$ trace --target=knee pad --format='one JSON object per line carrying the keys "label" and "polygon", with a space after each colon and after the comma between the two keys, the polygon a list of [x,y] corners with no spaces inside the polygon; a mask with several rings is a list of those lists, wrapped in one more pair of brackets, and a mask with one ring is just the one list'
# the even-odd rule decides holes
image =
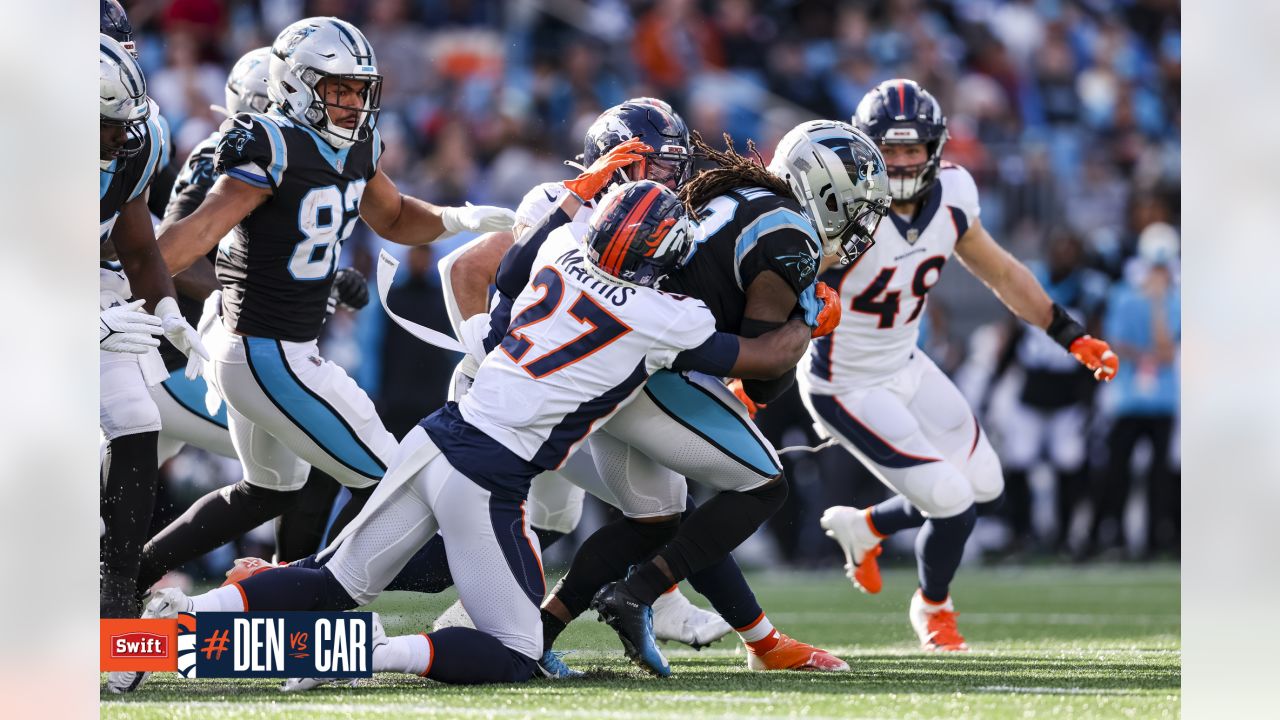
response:
{"label": "knee pad", "polygon": [[155,432],[161,429],[161,420],[158,408],[146,392],[113,396],[100,405],[100,421],[101,431],[108,441],[121,437],[146,432]]}
{"label": "knee pad", "polygon": [[911,492],[903,492],[904,496],[928,518],[946,518],[958,515],[975,504],[975,495],[968,479],[954,466],[945,462],[934,462],[910,470],[903,486]]}
{"label": "knee pad", "polygon": [[775,510],[781,507],[785,502],[789,494],[788,480],[783,473],[774,481],[744,493],[759,499]]}
{"label": "knee pad", "polygon": [[1004,479],[1002,467],[999,459],[984,433],[973,454],[965,464],[964,473],[972,488],[973,496],[978,503],[991,502],[1001,496],[1004,490]]}

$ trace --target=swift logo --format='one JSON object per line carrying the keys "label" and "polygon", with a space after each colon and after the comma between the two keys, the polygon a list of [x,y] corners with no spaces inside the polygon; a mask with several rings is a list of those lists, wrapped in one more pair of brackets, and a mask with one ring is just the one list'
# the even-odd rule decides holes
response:
{"label": "swift logo", "polygon": [[147,632],[129,632],[111,636],[110,645],[110,657],[115,658],[136,658],[159,659],[168,658],[170,651],[169,638],[164,635]]}

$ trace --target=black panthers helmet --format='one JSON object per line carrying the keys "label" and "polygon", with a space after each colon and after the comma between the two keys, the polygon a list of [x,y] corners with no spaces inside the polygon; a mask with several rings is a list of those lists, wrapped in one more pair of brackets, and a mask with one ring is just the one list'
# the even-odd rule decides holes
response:
{"label": "black panthers helmet", "polygon": [[891,79],[883,82],[862,97],[851,123],[879,145],[925,143],[929,158],[923,163],[912,166],[888,166],[891,194],[896,201],[912,201],[923,195],[937,179],[943,148],[948,137],[945,117],[936,99],[916,82],[909,79]]}
{"label": "black panthers helmet", "polygon": [[645,154],[645,159],[635,170],[620,171],[626,176],[623,180],[652,180],[677,190],[690,176],[692,171],[691,143],[685,123],[679,117],[655,104],[629,101],[605,110],[589,128],[584,139],[583,164],[588,167],[611,149],[632,138],[639,138],[654,151]]}
{"label": "black panthers helmet", "polygon": [[693,243],[683,205],[674,191],[651,179],[616,186],[602,198],[590,221],[586,241],[587,260],[594,268],[614,278],[636,285],[653,287],[686,260]]}
{"label": "black panthers helmet", "polygon": [[101,0],[100,9],[100,33],[107,35],[118,42],[130,53],[136,58],[138,54],[133,39],[133,29],[125,11],[118,0]]}

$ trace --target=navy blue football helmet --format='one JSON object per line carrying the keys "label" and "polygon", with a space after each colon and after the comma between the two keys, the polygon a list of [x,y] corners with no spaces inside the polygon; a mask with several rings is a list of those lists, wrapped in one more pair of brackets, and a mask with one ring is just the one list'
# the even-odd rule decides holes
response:
{"label": "navy blue football helmet", "polygon": [[909,79],[891,79],[883,82],[862,97],[851,123],[879,145],[924,143],[929,157],[925,162],[910,166],[888,165],[891,194],[896,201],[914,201],[930,189],[937,178],[944,146],[948,136],[945,117],[937,100],[916,82]]}
{"label": "navy blue football helmet", "polygon": [[654,287],[667,275],[685,262],[694,243],[683,205],[674,191],[652,180],[642,180],[616,186],[603,197],[591,218],[585,244],[588,262],[596,269],[616,279],[640,286]]}
{"label": "navy blue football helmet", "polygon": [[138,54],[133,39],[133,29],[125,11],[118,0],[101,0],[100,9],[100,33],[107,35],[118,42],[131,54],[136,58]]}
{"label": "navy blue football helmet", "polygon": [[639,138],[653,149],[638,166],[633,166],[621,171],[623,181],[653,180],[675,190],[688,180],[692,172],[691,144],[685,122],[676,115],[651,102],[641,103],[629,101],[605,110],[589,128],[584,139],[583,164],[588,167],[611,149],[632,138]]}

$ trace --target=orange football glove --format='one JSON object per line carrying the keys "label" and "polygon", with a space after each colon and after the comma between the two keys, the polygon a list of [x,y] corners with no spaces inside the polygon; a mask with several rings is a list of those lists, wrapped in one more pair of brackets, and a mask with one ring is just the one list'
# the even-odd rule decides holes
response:
{"label": "orange football glove", "polygon": [[615,172],[633,163],[643,160],[641,153],[652,152],[651,148],[638,138],[633,138],[613,148],[598,159],[578,177],[563,182],[564,186],[585,202],[590,201],[613,180]]}
{"label": "orange football glove", "polygon": [[1119,366],[1119,360],[1107,342],[1092,337],[1087,334],[1070,343],[1069,351],[1080,363],[1093,372],[1095,379],[1102,381],[1109,381],[1115,377]]}
{"label": "orange football glove", "polygon": [[743,380],[734,378],[730,380],[728,387],[732,390],[734,394],[746,407],[750,418],[754,420],[759,410],[766,407],[766,403],[757,403],[750,398],[743,387]]}
{"label": "orange football glove", "polygon": [[840,298],[836,290],[823,282],[817,282],[815,289],[815,296],[825,304],[818,315],[818,324],[812,331],[811,338],[819,338],[828,335],[837,327],[841,319],[842,310]]}

